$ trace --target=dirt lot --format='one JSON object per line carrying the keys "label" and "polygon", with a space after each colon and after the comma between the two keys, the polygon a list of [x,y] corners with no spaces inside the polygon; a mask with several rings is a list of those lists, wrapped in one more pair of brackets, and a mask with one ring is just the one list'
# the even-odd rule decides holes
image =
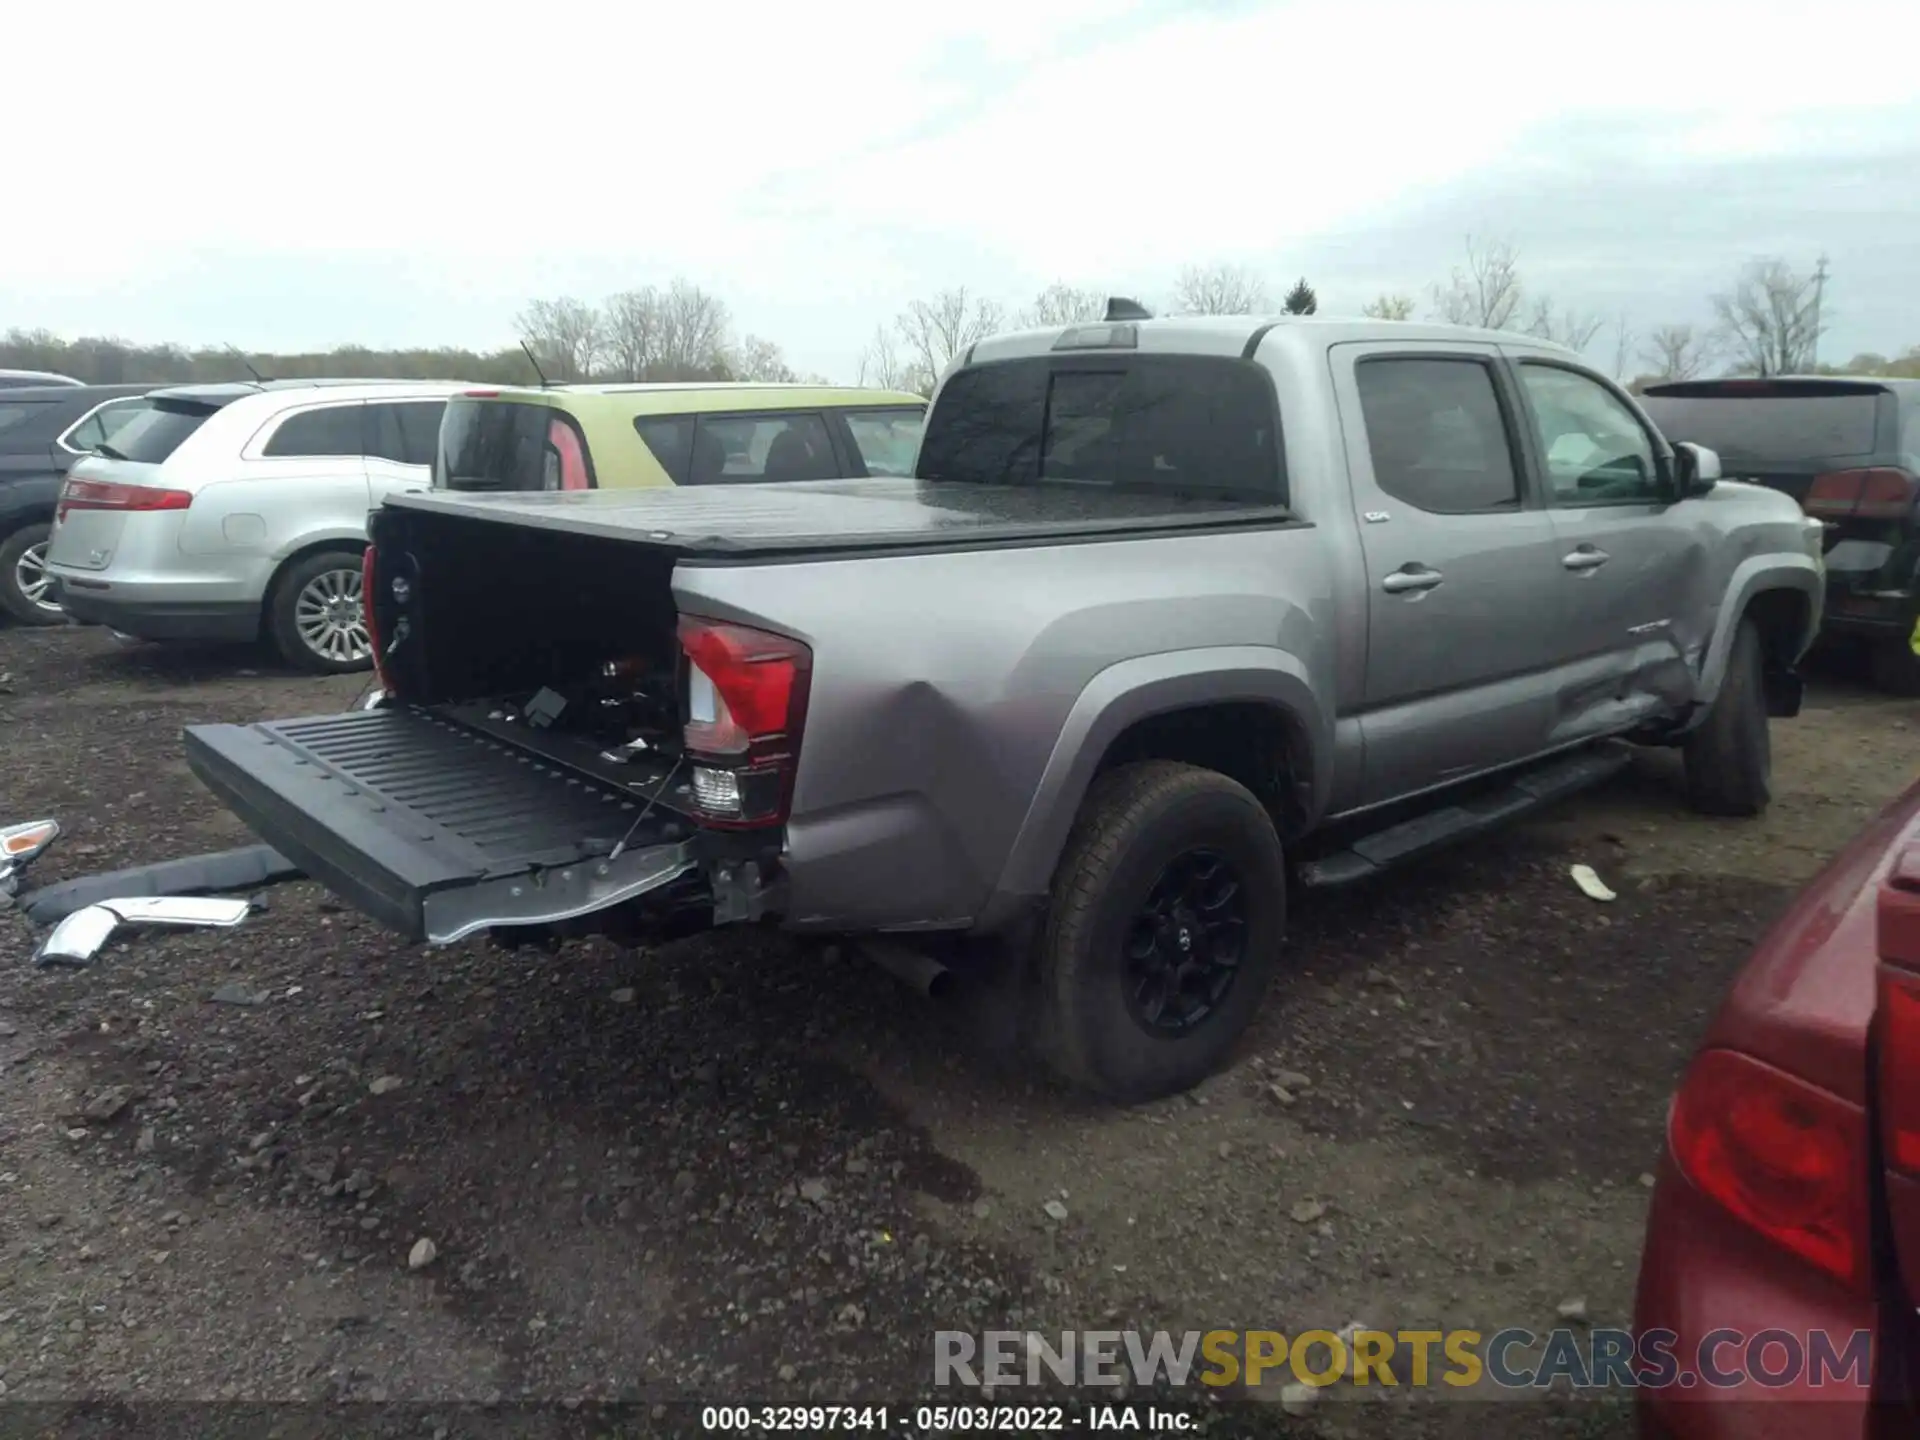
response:
{"label": "dirt lot", "polygon": [[[1731,972],[1788,892],[1916,771],[1915,707],[1830,679],[1775,736],[1777,804],[1761,823],[1703,822],[1684,813],[1664,754],[1527,830],[1297,911],[1288,972],[1235,1067],[1195,1096],[1132,1111],[1095,1109],[1062,1094],[1017,1056],[860,964],[754,934],[634,955],[589,945],[533,957],[475,945],[409,950],[307,884],[285,887],[241,930],[125,937],[85,973],[33,970],[26,922],[0,916],[0,1395],[17,1400],[418,1401],[408,1433],[445,1432],[460,1402],[737,1399],[894,1402],[927,1392],[933,1329],[1552,1326],[1560,1303],[1579,1297],[1596,1324],[1628,1319],[1646,1190],[1670,1086]],[[56,815],[70,828],[37,881],[242,842],[177,758],[182,724],[336,710],[360,687],[278,674],[249,657],[120,647],[98,631],[0,632],[0,816]],[[1222,1422],[1226,1432],[1631,1434],[1620,1407],[1557,1401],[1493,1412],[1373,1393],[1378,1404],[1324,1402],[1303,1422],[1261,1405]],[[1592,862],[1621,892],[1611,907],[1585,900],[1566,877],[1574,860]],[[1278,1070],[1301,1073],[1289,1104],[1271,1093]],[[258,1004],[213,1002],[236,984]],[[422,1237],[437,1257],[408,1267]]]}

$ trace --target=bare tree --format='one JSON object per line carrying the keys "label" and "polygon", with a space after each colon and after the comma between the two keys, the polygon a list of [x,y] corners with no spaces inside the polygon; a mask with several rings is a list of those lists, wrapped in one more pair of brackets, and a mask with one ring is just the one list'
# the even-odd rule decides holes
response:
{"label": "bare tree", "polygon": [[1569,308],[1562,310],[1557,308],[1550,298],[1543,296],[1536,300],[1529,310],[1522,330],[1533,337],[1562,345],[1577,352],[1584,352],[1605,324],[1599,316],[1584,314]]}
{"label": "bare tree", "polygon": [[1686,380],[1699,376],[1713,360],[1716,348],[1713,337],[1698,333],[1692,325],[1677,324],[1660,327],[1651,332],[1640,354],[1641,360],[1652,368],[1655,378],[1663,380]]}
{"label": "bare tree", "polygon": [[1614,323],[1615,337],[1615,348],[1613,372],[1615,379],[1623,384],[1629,379],[1628,375],[1636,334],[1624,309],[1617,317]]}
{"label": "bare tree", "polygon": [[1432,292],[1436,316],[1448,323],[1492,329],[1512,328],[1520,311],[1522,295],[1517,252],[1505,241],[1479,244],[1470,235],[1466,241],[1467,264],[1454,267],[1445,283],[1434,285]]}
{"label": "bare tree", "polygon": [[1412,319],[1416,304],[1412,297],[1398,294],[1383,293],[1362,308],[1362,314],[1373,319],[1396,321],[1406,321]]}
{"label": "bare tree", "polygon": [[546,378],[560,383],[587,379],[594,371],[602,349],[601,315],[591,306],[569,296],[551,300],[534,300],[516,318],[517,333],[536,356]]}
{"label": "bare tree", "polygon": [[768,340],[750,335],[743,338],[728,358],[727,367],[737,380],[767,383],[795,383],[799,377],[787,362],[779,346]]}
{"label": "bare tree", "polygon": [[862,352],[858,364],[857,381],[859,385],[899,391],[911,388],[916,383],[908,364],[902,360],[892,331],[885,325],[877,326],[873,337]]}
{"label": "bare tree", "polygon": [[605,301],[602,319],[606,363],[616,378],[632,382],[646,379],[657,361],[662,332],[662,317],[659,291],[650,286],[617,294]]}
{"label": "bare tree", "polygon": [[1741,271],[1733,290],[1711,297],[1717,322],[1716,335],[1729,353],[1738,373],[1764,376],[1793,373],[1811,369],[1819,338],[1831,317],[1821,314],[1819,277],[1794,270],[1781,258],[1753,260]]}
{"label": "bare tree", "polygon": [[1206,266],[1187,266],[1181,273],[1175,289],[1175,306],[1180,313],[1192,315],[1234,315],[1260,313],[1273,308],[1264,283],[1251,269],[1241,266],[1222,263]]}
{"label": "bare tree", "polygon": [[1056,282],[1041,292],[1032,305],[1018,317],[1021,324],[1036,327],[1060,326],[1099,320],[1105,315],[1107,297],[1101,292]]}
{"label": "bare tree", "polygon": [[1003,323],[1003,311],[997,303],[973,294],[962,286],[941,292],[930,300],[916,300],[896,319],[896,328],[905,348],[907,369],[913,383],[910,387],[927,395],[953,359],[979,340],[995,332]]}
{"label": "bare tree", "polygon": [[650,377],[665,380],[707,378],[723,370],[727,358],[728,310],[718,297],[685,280],[675,280],[660,297],[661,336],[657,359],[658,375]]}

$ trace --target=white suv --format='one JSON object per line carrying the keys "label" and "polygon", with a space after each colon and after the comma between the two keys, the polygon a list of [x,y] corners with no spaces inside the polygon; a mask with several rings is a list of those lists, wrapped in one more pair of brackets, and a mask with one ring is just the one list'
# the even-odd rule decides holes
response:
{"label": "white suv", "polygon": [[150,392],[111,437],[71,468],[60,494],[46,567],[68,614],[131,636],[160,641],[271,641],[290,664],[336,674],[369,667],[372,653],[361,606],[361,568],[367,513],[397,488],[427,488],[445,400],[467,386],[453,383],[311,380],[176,387]]}

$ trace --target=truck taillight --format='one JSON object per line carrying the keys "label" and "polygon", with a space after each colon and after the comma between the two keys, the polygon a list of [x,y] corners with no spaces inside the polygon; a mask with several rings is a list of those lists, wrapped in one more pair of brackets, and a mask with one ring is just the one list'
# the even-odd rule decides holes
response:
{"label": "truck taillight", "polygon": [[377,620],[376,589],[377,567],[377,549],[370,543],[363,552],[361,604],[364,623],[368,634],[376,680],[382,690],[391,691],[393,687],[384,665],[384,648]]}
{"label": "truck taillight", "polygon": [[1900,519],[1904,517],[1916,498],[1915,478],[1902,470],[1889,467],[1874,467],[1826,473],[1815,478],[1803,503],[1803,509],[1810,515],[1832,518]]}
{"label": "truck taillight", "polygon": [[810,685],[811,650],[792,638],[732,623],[682,615],[677,630],[686,661],[684,748],[691,765],[694,808],[705,822],[721,828],[753,828],[783,824],[789,810]]}
{"label": "truck taillight", "polygon": [[69,512],[75,510],[105,510],[135,512],[176,511],[191,508],[193,496],[188,492],[163,488],[86,480],[69,477],[63,483],[57,502],[57,520],[64,520]]}
{"label": "truck taillight", "polygon": [[1865,1113],[1858,1107],[1747,1055],[1724,1049],[1706,1049],[1694,1060],[1675,1098],[1669,1121],[1669,1146],[1680,1170],[1697,1189],[1758,1234],[1855,1289],[1868,1286],[1868,1150]]}

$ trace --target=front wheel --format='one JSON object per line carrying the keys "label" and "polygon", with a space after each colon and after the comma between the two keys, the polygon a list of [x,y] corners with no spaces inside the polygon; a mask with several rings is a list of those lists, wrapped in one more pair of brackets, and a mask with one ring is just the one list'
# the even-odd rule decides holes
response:
{"label": "front wheel", "polygon": [[1687,736],[1684,749],[1685,774],[1690,804],[1700,813],[1717,816],[1752,817],[1764,812],[1770,800],[1770,734],[1762,669],[1763,653],[1759,632],[1753,620],[1743,618],[1736,632],[1726,674],[1706,718]]}
{"label": "front wheel", "polygon": [[372,665],[372,644],[363,606],[361,556],[357,551],[325,551],[295,562],[277,579],[268,603],[267,628],[279,653],[290,664],[313,673],[340,674],[364,671]]}
{"label": "front wheel", "polygon": [[67,618],[53,598],[53,581],[45,565],[52,527],[46,524],[31,524],[15,530],[0,540],[0,609],[20,623],[33,626],[51,626],[64,624]]}
{"label": "front wheel", "polygon": [[1111,1099],[1138,1102],[1189,1088],[1216,1070],[1251,1021],[1270,982],[1285,927],[1286,879],[1282,847],[1270,817],[1248,789],[1216,772],[1174,762],[1154,761],[1119,768],[1096,781],[1083,807],[1055,879],[1038,962],[1043,1044],[1053,1065],[1073,1084]]}

